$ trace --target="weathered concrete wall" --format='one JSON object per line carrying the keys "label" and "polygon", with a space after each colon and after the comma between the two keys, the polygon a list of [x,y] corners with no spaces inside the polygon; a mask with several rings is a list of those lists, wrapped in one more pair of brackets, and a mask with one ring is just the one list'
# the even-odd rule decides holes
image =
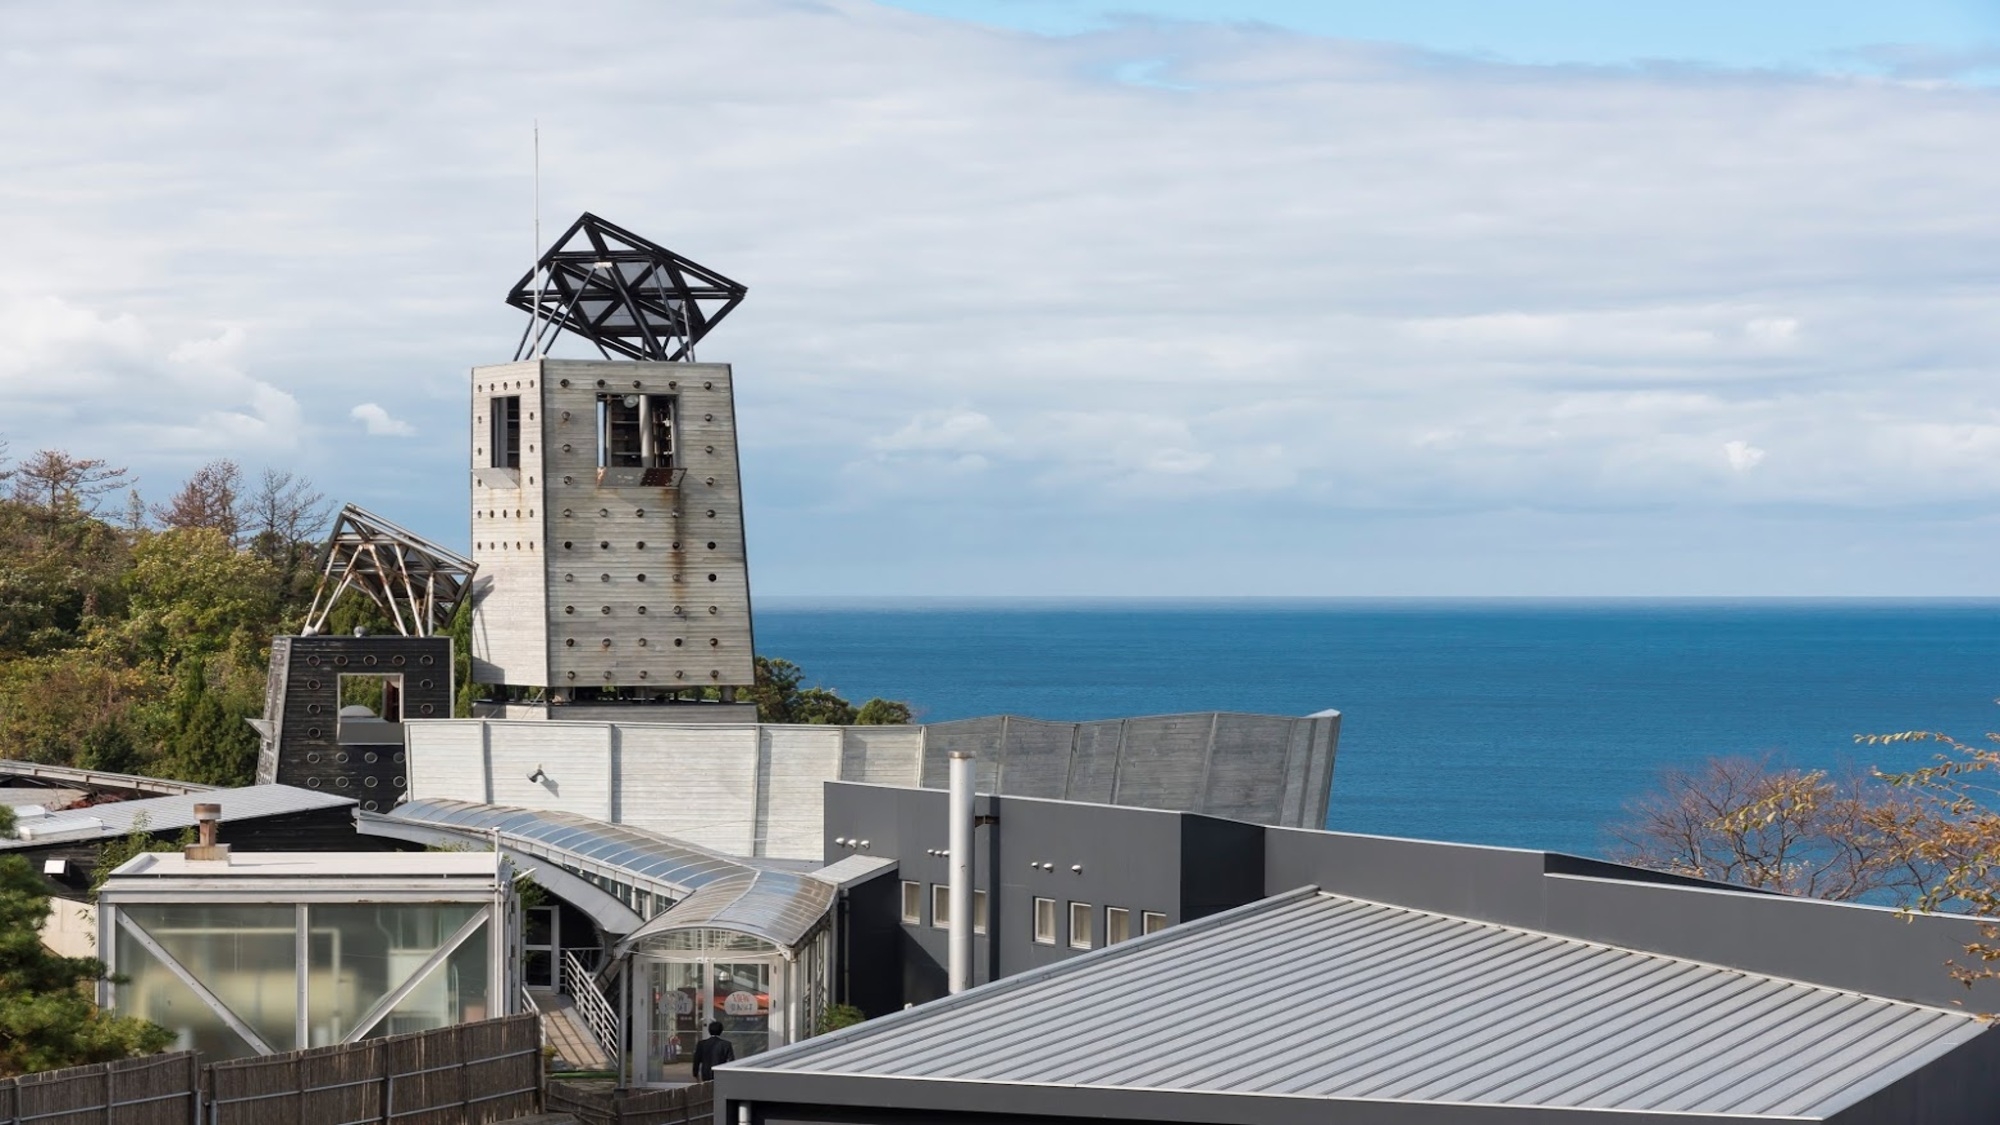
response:
{"label": "weathered concrete wall", "polygon": [[638,825],[737,855],[818,858],[823,824],[821,785],[842,780],[911,787],[942,785],[942,771],[930,767],[952,749],[971,748],[979,753],[982,792],[1061,798],[1071,793],[1097,804],[1147,808],[1147,802],[1263,823],[1323,822],[1338,728],[1337,717],[1296,718],[1204,713],[1105,723],[1061,724],[1007,717],[918,726],[853,727],[591,721],[457,720],[407,724],[411,794],[569,811],[599,819]]}

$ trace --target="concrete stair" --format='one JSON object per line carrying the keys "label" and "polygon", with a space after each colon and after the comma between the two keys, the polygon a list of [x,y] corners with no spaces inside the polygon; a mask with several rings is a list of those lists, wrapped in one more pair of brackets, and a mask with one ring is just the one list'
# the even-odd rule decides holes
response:
{"label": "concrete stair", "polygon": [[529,995],[541,1016],[543,1044],[555,1048],[556,1059],[550,1070],[610,1070],[612,1063],[595,1041],[582,1017],[569,997],[549,989],[529,989]]}

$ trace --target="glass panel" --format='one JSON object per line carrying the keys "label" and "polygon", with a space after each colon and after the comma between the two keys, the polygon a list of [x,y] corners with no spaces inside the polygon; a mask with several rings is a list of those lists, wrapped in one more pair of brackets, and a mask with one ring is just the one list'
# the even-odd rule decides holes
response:
{"label": "glass panel", "polygon": [[646,1082],[691,1081],[692,1051],[704,1034],[706,997],[702,982],[704,965],[700,961],[682,962],[652,962],[647,965],[646,983],[650,993],[644,1043],[640,1045]]}
{"label": "glass panel", "polygon": [[366,1037],[373,1038],[426,1030],[487,1018],[489,983],[489,939],[487,926],[482,924],[465,942],[406,996]]}
{"label": "glass panel", "polygon": [[986,892],[975,889],[972,893],[972,929],[975,934],[985,934],[987,930],[987,899]]}
{"label": "glass panel", "polygon": [[1033,900],[1034,913],[1033,922],[1035,943],[1054,944],[1056,936],[1055,904],[1053,900],[1039,897]]}
{"label": "glass panel", "polygon": [[712,993],[713,1017],[724,1023],[723,1035],[734,1045],[736,1057],[740,1059],[768,1050],[771,1046],[772,988],[773,965],[758,963],[716,963],[713,967]]}
{"label": "glass panel", "polygon": [[274,1050],[284,1051],[296,1048],[297,992],[296,911],[292,905],[132,905],[122,910]]}
{"label": "glass panel", "polygon": [[922,884],[905,880],[902,884],[902,921],[911,924],[921,924],[921,900]]}
{"label": "glass panel", "polygon": [[931,886],[932,912],[931,925],[935,928],[948,928],[950,921],[950,903],[949,886],[934,884]]}
{"label": "glass panel", "polygon": [[650,952],[777,953],[779,948],[771,942],[749,935],[723,930],[696,927],[684,930],[674,930],[647,937],[642,944],[643,951]]}
{"label": "glass panel", "polygon": [[1166,916],[1162,913],[1148,911],[1143,913],[1142,917],[1143,929],[1143,934],[1153,934],[1166,928]]}
{"label": "glass panel", "polygon": [[176,1033],[175,1049],[201,1051],[210,1061],[253,1056],[258,1053],[228,1026],[216,1013],[136,940],[120,928],[116,935],[118,972],[123,979],[114,985],[115,1007],[120,1014],[147,1019]]}
{"label": "glass panel", "polygon": [[1092,908],[1089,904],[1071,902],[1069,906],[1069,944],[1072,948],[1089,949],[1092,945]]}
{"label": "glass panel", "polygon": [[[403,983],[462,925],[480,911],[479,904],[460,903],[311,906],[310,910],[308,1014],[311,1046],[342,1042],[374,1004]],[[416,991],[441,1009],[446,1001],[426,990],[442,986],[436,976]]]}
{"label": "glass panel", "polygon": [[1106,907],[1106,945],[1115,944],[1127,940],[1130,936],[1130,911],[1124,908]]}

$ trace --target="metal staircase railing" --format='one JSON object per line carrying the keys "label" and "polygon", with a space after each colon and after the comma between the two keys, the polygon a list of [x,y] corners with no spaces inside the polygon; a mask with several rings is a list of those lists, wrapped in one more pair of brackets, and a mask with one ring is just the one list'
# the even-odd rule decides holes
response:
{"label": "metal staircase railing", "polygon": [[615,1010],[595,982],[590,972],[572,952],[565,950],[562,954],[561,981],[564,993],[572,1000],[586,1027],[606,1057],[615,1060],[621,1056],[619,1022]]}

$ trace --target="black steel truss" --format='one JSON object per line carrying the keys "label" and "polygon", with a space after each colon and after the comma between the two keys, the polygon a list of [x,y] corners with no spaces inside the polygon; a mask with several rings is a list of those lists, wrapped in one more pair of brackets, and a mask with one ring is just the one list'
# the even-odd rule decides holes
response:
{"label": "black steel truss", "polygon": [[517,360],[544,353],[556,333],[566,330],[590,340],[606,358],[670,361],[692,360],[694,345],[745,297],[748,288],[669,250],[586,212],[560,237],[532,271],[515,284],[506,302],[532,315],[516,353]]}

